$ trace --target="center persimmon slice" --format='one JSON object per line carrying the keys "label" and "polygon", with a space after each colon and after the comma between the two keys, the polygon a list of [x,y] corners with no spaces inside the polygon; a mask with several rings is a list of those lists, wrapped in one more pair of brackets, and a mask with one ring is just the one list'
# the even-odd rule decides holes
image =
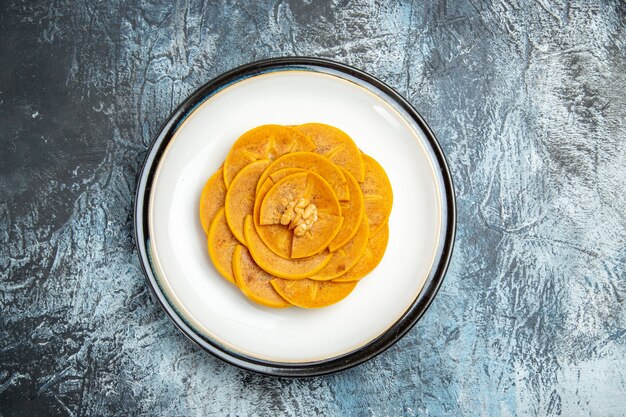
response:
{"label": "center persimmon slice", "polygon": [[[301,258],[314,255],[325,249],[338,233],[342,225],[341,208],[337,199],[330,185],[320,176],[312,172],[305,171],[286,176],[274,184],[265,195],[261,204],[259,215],[259,222],[261,231],[267,225],[274,227],[279,226],[293,231],[291,251],[290,258]],[[292,214],[290,224],[281,224],[286,214]],[[314,218],[306,218],[310,208],[314,214]],[[292,207],[296,203],[304,203],[298,212],[298,206]],[[294,222],[303,227],[300,234]],[[272,243],[268,241],[268,246],[273,247]]]}

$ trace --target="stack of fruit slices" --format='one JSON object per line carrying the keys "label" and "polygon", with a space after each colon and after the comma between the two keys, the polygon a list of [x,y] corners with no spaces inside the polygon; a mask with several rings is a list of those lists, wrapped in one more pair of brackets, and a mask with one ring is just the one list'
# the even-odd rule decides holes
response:
{"label": "stack of fruit slices", "polygon": [[208,240],[208,253],[217,271],[226,279],[237,286],[250,299],[262,305],[277,308],[296,306],[304,308],[319,308],[333,304],[348,296],[360,280],[373,271],[383,257],[389,237],[388,221],[393,201],[391,185],[383,168],[371,157],[362,153],[350,137],[340,129],[324,124],[311,123],[297,126],[263,125],[246,132],[234,143],[223,164],[205,184],[200,199],[200,219]]}

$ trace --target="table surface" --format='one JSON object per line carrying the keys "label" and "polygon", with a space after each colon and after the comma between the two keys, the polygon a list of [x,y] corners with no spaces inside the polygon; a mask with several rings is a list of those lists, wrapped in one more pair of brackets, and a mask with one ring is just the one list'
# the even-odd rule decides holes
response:
{"label": "table surface", "polygon": [[[0,337],[0,415],[347,415],[508,416],[512,415],[623,416],[626,411],[626,76],[626,7],[623,1],[457,1],[394,2],[309,0],[268,2],[149,2],[139,1],[65,2],[3,1],[0,10]],[[451,266],[436,300],[418,325],[391,349],[361,366],[329,376],[291,380],[266,377],[237,369],[200,350],[175,329],[147,288],[133,241],[132,209],[136,180],[146,151],[162,122],[189,93],[219,73],[253,60],[284,55],[305,55],[329,58],[359,67],[394,87],[412,103],[431,125],[446,153],[455,182],[458,208],[458,232]]]}

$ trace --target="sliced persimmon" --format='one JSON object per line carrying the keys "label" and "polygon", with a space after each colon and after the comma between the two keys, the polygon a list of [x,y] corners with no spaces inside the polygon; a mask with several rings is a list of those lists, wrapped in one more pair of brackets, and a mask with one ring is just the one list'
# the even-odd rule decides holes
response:
{"label": "sliced persimmon", "polygon": [[247,248],[238,244],[233,253],[232,264],[235,280],[237,285],[246,296],[257,303],[270,307],[277,308],[282,308],[289,307],[291,304],[282,298],[271,285],[270,281],[276,278],[260,268],[251,256]]}
{"label": "sliced persimmon", "polygon": [[268,168],[260,179],[257,188],[257,192],[268,176],[276,171],[287,168],[298,168],[316,173],[325,179],[330,185],[340,202],[349,200],[349,192],[346,178],[340,168],[324,157],[318,154],[311,152],[293,152],[282,156],[274,161]]}
{"label": "sliced persimmon", "polygon": [[223,180],[223,171],[221,167],[207,180],[201,192],[199,210],[200,218],[203,229],[207,235],[211,223],[215,215],[225,204],[225,197],[227,190]]}
{"label": "sliced persimmon", "polygon": [[[270,189],[265,194],[261,203],[259,214],[259,224],[262,225],[280,224],[280,219],[283,212],[289,202],[294,201],[300,198],[307,198],[307,194],[311,193],[309,182],[309,172],[304,171],[289,175],[272,185]],[[339,214],[340,210],[339,204],[330,187],[327,187],[330,193],[331,198],[334,198]]]}
{"label": "sliced persimmon", "polygon": [[272,162],[268,159],[253,162],[242,169],[232,181],[225,196],[225,213],[228,224],[233,234],[241,243],[245,244],[245,240],[243,230],[243,224],[246,215],[253,213],[255,201],[256,186],[259,179],[263,172]]}
{"label": "sliced persimmon", "polygon": [[365,173],[364,163],[359,149],[351,137],[343,131],[333,126],[319,123],[309,123],[293,127],[310,137],[314,142],[316,146],[315,152],[324,156],[337,165],[344,168],[349,172],[360,182],[364,181]]}
{"label": "sliced persimmon", "polygon": [[355,282],[365,277],[375,269],[383,258],[387,246],[389,235],[389,229],[388,224],[385,224],[378,232],[370,237],[366,248],[363,254],[354,267],[349,270],[343,275],[333,280],[333,282]]}
{"label": "sliced persimmon", "polygon": [[354,237],[345,245],[334,252],[330,262],[321,270],[308,278],[319,281],[327,281],[338,277],[344,274],[354,266],[364,253],[367,247],[369,234],[369,225],[367,219],[363,219]]}
{"label": "sliced persimmon", "polygon": [[327,246],[337,233],[341,227],[343,222],[343,217],[321,211],[318,215],[318,219],[310,231],[301,236],[294,234],[292,244],[291,258],[303,258],[318,253],[322,250],[328,250]]}
{"label": "sliced persimmon", "polygon": [[350,201],[340,202],[341,210],[341,214],[344,219],[342,226],[337,235],[329,245],[329,249],[332,253],[347,243],[355,236],[364,216],[364,202],[363,195],[358,183],[352,175],[348,171],[343,170],[345,176],[347,180],[350,196]]}
{"label": "sliced persimmon", "polygon": [[269,124],[256,127],[241,135],[233,145],[226,158],[224,165],[224,181],[227,187],[228,187],[239,171],[252,162],[262,159],[268,159],[273,160],[289,152],[302,151],[313,151],[315,148],[313,141],[306,135],[290,127],[278,125]]}
{"label": "sliced persimmon", "polygon": [[[315,206],[316,220],[308,230],[303,235],[293,234],[290,258],[301,258],[314,255],[324,250],[337,234],[341,227],[343,220],[339,203],[331,187],[321,176],[309,171],[303,171],[285,177],[273,185],[265,195],[261,204],[259,216],[260,234],[264,233],[263,229],[265,225],[279,225],[281,218],[289,203],[301,200],[306,201],[307,205]],[[275,242],[267,241],[268,246],[275,252]]]}
{"label": "sliced persimmon", "polygon": [[271,284],[280,296],[292,304],[304,308],[319,308],[328,306],[336,303],[347,297],[353,290],[358,282],[339,283],[330,281],[317,281],[306,279],[297,281],[287,280],[277,278],[272,280]]}
{"label": "sliced persimmon", "polygon": [[277,254],[285,258],[289,258],[291,254],[291,249],[293,237],[293,232],[281,225],[268,225],[260,227],[259,219],[260,207],[264,197],[271,187],[278,181],[288,175],[303,171],[302,169],[296,168],[287,168],[276,171],[268,176],[258,191],[256,197],[253,218],[255,226],[259,235],[266,245]]}
{"label": "sliced persimmon", "polygon": [[380,164],[370,156],[364,154],[363,157],[365,165],[366,176],[364,182],[360,184],[363,193],[365,213],[370,223],[370,233],[373,235],[387,223],[392,208],[393,200],[393,193],[390,182],[384,170]]}
{"label": "sliced persimmon", "polygon": [[[265,195],[274,184],[274,181],[268,177],[259,191],[256,198],[253,216],[254,225],[260,237],[267,246],[276,254],[284,258],[290,258],[293,236],[293,232],[287,228],[279,224],[277,225],[269,225],[261,226],[259,223],[260,210],[261,204]],[[283,171],[288,171],[292,169],[280,170]]]}
{"label": "sliced persimmon", "polygon": [[275,172],[266,177],[262,184],[260,184],[261,180],[260,179],[257,188],[257,192],[255,200],[254,213],[254,217],[255,225],[259,225],[260,208],[264,198],[267,193],[274,184],[285,177],[296,173],[306,171],[298,168],[285,168],[287,169],[282,169]]}
{"label": "sliced persimmon", "polygon": [[274,172],[267,176],[262,176],[264,179],[261,184],[261,179],[259,179],[257,186],[255,202],[255,222],[258,222],[258,218],[261,204],[266,194],[273,185],[277,182],[285,177],[296,173],[306,171],[299,168],[285,168]]}
{"label": "sliced persimmon", "polygon": [[221,208],[215,216],[209,228],[208,239],[208,249],[209,255],[217,271],[227,280],[234,284],[235,282],[232,266],[232,259],[233,253],[238,242],[232,233],[225,218],[224,208]]}
{"label": "sliced persimmon", "polygon": [[249,251],[255,261],[262,269],[271,274],[281,278],[292,279],[302,279],[314,274],[323,268],[329,262],[332,255],[326,250],[321,253],[310,257],[298,259],[286,259],[276,254],[268,248],[259,236],[253,223],[252,216],[247,216],[244,225],[244,233]]}

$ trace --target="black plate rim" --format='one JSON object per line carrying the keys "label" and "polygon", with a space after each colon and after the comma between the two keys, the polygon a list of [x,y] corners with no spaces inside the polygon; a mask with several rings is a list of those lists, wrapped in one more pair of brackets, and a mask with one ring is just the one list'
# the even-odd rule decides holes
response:
{"label": "black plate rim", "polygon": [[[134,208],[134,231],[137,250],[141,266],[150,288],[169,318],[188,339],[215,356],[237,367],[262,374],[283,377],[307,377],[323,375],[347,369],[369,360],[386,350],[398,341],[418,322],[430,305],[441,285],[450,262],[454,245],[456,229],[456,205],[452,177],[444,154],[434,134],[423,118],[408,101],[393,89],[373,76],[351,66],[324,58],[298,57],[273,58],[252,62],[235,68],[202,85],[178,106],[162,126],[149,148],[139,175]],[[236,81],[255,75],[281,69],[286,67],[319,68],[346,74],[373,86],[389,96],[412,118],[423,131],[434,153],[443,182],[446,206],[444,243],[435,270],[429,275],[420,293],[405,313],[381,335],[360,348],[343,355],[318,361],[293,363],[264,360],[252,357],[230,350],[226,347],[195,332],[180,316],[169,302],[159,286],[149,258],[148,214],[151,183],[162,154],[177,128],[191,112],[209,96]]]}

